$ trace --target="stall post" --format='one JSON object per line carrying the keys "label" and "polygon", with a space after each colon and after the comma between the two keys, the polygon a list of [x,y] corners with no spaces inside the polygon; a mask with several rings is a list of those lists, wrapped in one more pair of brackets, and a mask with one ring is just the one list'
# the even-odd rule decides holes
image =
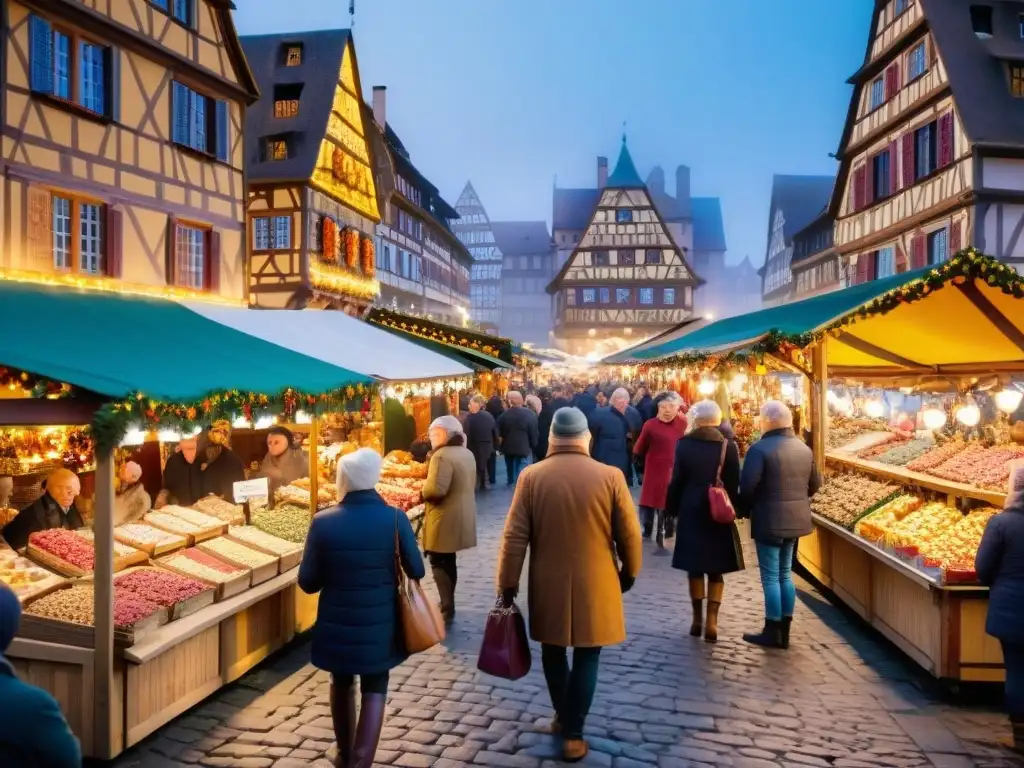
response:
{"label": "stall post", "polygon": [[311,418],[309,437],[309,468],[310,490],[310,514],[311,518],[316,514],[318,507],[319,476],[318,465],[319,421],[317,415]]}
{"label": "stall post", "polygon": [[817,423],[812,423],[813,447],[814,459],[819,471],[824,474],[825,466],[825,457],[829,424],[828,405],[827,395],[828,391],[827,340],[827,336],[817,343],[812,350],[813,402],[817,416]]}
{"label": "stall post", "polygon": [[94,708],[94,750],[96,755],[106,758],[112,758],[121,751],[121,744],[112,744],[111,723],[111,707],[113,687],[114,641],[114,594],[113,577],[114,555],[113,518],[114,496],[114,456],[112,450],[97,451],[95,472],[96,496],[93,524],[95,554],[94,579]]}

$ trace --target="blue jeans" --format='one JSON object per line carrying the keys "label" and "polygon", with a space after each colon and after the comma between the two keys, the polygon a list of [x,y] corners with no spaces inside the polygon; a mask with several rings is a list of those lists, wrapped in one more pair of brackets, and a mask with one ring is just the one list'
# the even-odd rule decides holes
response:
{"label": "blue jeans", "polygon": [[505,457],[507,476],[507,481],[508,485],[515,485],[521,472],[527,465],[528,457],[515,457],[506,455]]}
{"label": "blue jeans", "polygon": [[786,539],[778,546],[756,542],[756,550],[765,603],[765,617],[769,620],[779,621],[784,617],[792,617],[795,608],[796,592],[791,576],[791,570],[796,543],[796,539]]}

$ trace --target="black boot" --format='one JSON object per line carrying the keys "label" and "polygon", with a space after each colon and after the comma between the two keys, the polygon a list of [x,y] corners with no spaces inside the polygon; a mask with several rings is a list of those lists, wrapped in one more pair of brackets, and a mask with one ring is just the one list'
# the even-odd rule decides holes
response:
{"label": "black boot", "polygon": [[788,649],[790,641],[790,630],[793,618],[792,616],[783,616],[781,623],[781,648]]}
{"label": "black boot", "polygon": [[653,509],[649,508],[644,508],[643,511],[644,515],[643,520],[643,538],[646,540],[652,538],[654,526],[654,517],[655,513]]}
{"label": "black boot", "polygon": [[439,594],[439,606],[440,612],[446,624],[450,624],[453,621],[455,613],[454,602],[454,586],[446,569],[438,566],[432,566],[432,575]]}
{"label": "black boot", "polygon": [[330,688],[330,708],[336,740],[337,753],[334,759],[334,765],[338,768],[348,768],[351,764],[353,746],[356,730],[356,708],[354,687],[350,684],[348,688],[339,688],[332,682]]}
{"label": "black boot", "polygon": [[765,619],[765,624],[763,630],[758,634],[743,634],[743,641],[766,648],[782,648],[782,622],[775,620]]}
{"label": "black boot", "polygon": [[352,753],[350,768],[372,768],[379,741],[385,715],[386,705],[386,694],[364,693],[361,698],[361,704]]}

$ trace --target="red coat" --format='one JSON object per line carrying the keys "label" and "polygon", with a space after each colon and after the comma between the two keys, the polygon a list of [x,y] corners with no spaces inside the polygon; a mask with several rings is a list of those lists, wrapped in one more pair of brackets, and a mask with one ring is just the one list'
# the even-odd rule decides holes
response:
{"label": "red coat", "polygon": [[657,509],[665,509],[666,495],[672,474],[677,441],[685,434],[687,423],[685,415],[678,415],[672,422],[666,423],[657,418],[650,419],[644,425],[639,438],[634,447],[634,455],[645,456],[643,483],[641,492],[640,505]]}

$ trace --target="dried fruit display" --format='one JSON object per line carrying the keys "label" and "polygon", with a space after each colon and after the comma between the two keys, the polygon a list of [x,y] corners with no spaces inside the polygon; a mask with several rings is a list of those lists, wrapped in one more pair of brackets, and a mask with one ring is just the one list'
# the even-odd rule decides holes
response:
{"label": "dried fruit display", "polygon": [[199,511],[217,518],[223,521],[231,523],[244,519],[244,513],[241,505],[237,505],[221,499],[216,496],[208,496],[195,502],[192,506]]}
{"label": "dried fruit display", "polygon": [[939,466],[957,455],[966,449],[968,444],[960,439],[955,439],[934,448],[906,465],[907,470],[925,472]]}
{"label": "dried fruit display", "polygon": [[962,517],[951,527],[922,542],[919,547],[923,565],[927,567],[938,567],[957,571],[962,575],[957,579],[961,581],[966,574],[974,572],[974,559],[988,520],[1000,511],[991,507],[977,509]]}
{"label": "dried fruit display", "polygon": [[0,581],[10,587],[21,600],[61,582],[63,578],[42,568],[37,566],[29,560],[19,556],[12,550],[2,549],[0,553]]}
{"label": "dried fruit display", "polygon": [[278,557],[261,552],[229,539],[219,537],[197,545],[200,550],[225,560],[229,563],[233,563],[254,569],[277,563]]}
{"label": "dried fruit display", "polygon": [[945,479],[963,482],[969,474],[967,470],[972,470],[977,467],[986,449],[978,442],[970,442],[965,444],[965,448],[946,461],[928,470],[928,474]]}
{"label": "dried fruit display", "polygon": [[93,546],[86,538],[66,529],[50,529],[30,534],[28,542],[30,548],[35,548],[46,554],[51,555],[67,563],[84,572],[91,572],[94,568],[94,562],[95,556]]}
{"label": "dried fruit display", "polygon": [[897,491],[897,485],[879,482],[859,475],[848,474],[831,477],[811,499],[812,511],[844,527],[851,527],[863,513]]}
{"label": "dried fruit display", "polygon": [[960,511],[943,503],[933,502],[922,506],[888,527],[882,540],[887,545],[915,554],[924,542],[935,539],[957,524],[963,516]]}
{"label": "dried fruit display", "polygon": [[196,526],[202,530],[206,530],[214,528],[223,527],[224,521],[219,518],[191,508],[176,506],[169,506],[161,510],[165,513],[170,514]]}
{"label": "dried fruit display", "polygon": [[[279,503],[309,507],[310,499],[310,491],[295,485],[289,485],[279,488],[275,493],[275,501]],[[318,485],[318,507],[328,506],[337,503],[338,498],[337,487],[332,484],[333,490],[325,486]]]}
{"label": "dried fruit display", "polygon": [[25,609],[26,614],[87,626],[94,626],[94,599],[93,588],[91,584],[80,584],[63,589],[56,590],[31,602]]}
{"label": "dried fruit display", "polygon": [[879,455],[884,453],[893,448],[895,444],[899,444],[903,443],[908,439],[894,433],[886,433],[884,437],[880,437],[875,443],[858,451],[857,456],[864,459],[873,459]]}
{"label": "dried fruit display", "polygon": [[212,583],[224,583],[232,580],[244,573],[243,569],[237,568],[193,548],[161,558],[158,562],[190,576]]}
{"label": "dried fruit display", "polygon": [[304,543],[308,532],[311,521],[310,513],[308,508],[291,504],[283,504],[271,509],[252,511],[250,515],[252,525],[265,532],[278,538],[297,543]]}
{"label": "dried fruit display", "polygon": [[942,464],[928,472],[933,475],[951,481],[972,484],[980,487],[1005,490],[1009,476],[1009,463],[1024,457],[1024,448],[1014,445],[1004,445],[987,448],[970,442],[966,449]]}
{"label": "dried fruit display", "polygon": [[414,461],[412,454],[406,451],[392,451],[383,458],[381,473],[382,477],[389,478],[400,478],[423,479],[427,478],[428,464]]}
{"label": "dried fruit display", "polygon": [[873,458],[874,461],[893,466],[904,466],[928,452],[935,446],[934,441],[927,439],[914,439],[906,441],[899,441],[896,445],[891,444],[887,445],[885,450]]}
{"label": "dried fruit display", "polygon": [[148,551],[152,554],[157,552],[168,551],[187,546],[186,538],[153,527],[144,523],[130,523],[114,528],[115,539],[140,549]]}
{"label": "dried fruit display", "polygon": [[229,536],[242,542],[251,545],[280,556],[288,555],[297,551],[301,551],[301,547],[294,542],[279,538],[250,525],[251,526],[232,526],[229,530]]}
{"label": "dried fruit display", "polygon": [[376,490],[381,496],[387,504],[403,511],[407,510],[423,501],[421,489],[413,488],[406,488],[389,484],[390,483],[380,482],[376,484]]}
{"label": "dried fruit display", "polygon": [[827,442],[828,449],[837,449],[846,445],[863,432],[862,429],[851,426],[838,426],[834,424],[829,427]]}
{"label": "dried fruit display", "polygon": [[905,494],[897,497],[866,516],[856,523],[855,532],[863,538],[875,542],[883,540],[889,530],[898,522],[902,520],[909,514],[922,506],[923,501],[917,497]]}
{"label": "dried fruit display", "polygon": [[206,583],[167,571],[154,568],[141,568],[117,576],[114,580],[115,587],[119,593],[131,593],[150,601],[166,607],[170,607],[190,599],[210,589]]}

